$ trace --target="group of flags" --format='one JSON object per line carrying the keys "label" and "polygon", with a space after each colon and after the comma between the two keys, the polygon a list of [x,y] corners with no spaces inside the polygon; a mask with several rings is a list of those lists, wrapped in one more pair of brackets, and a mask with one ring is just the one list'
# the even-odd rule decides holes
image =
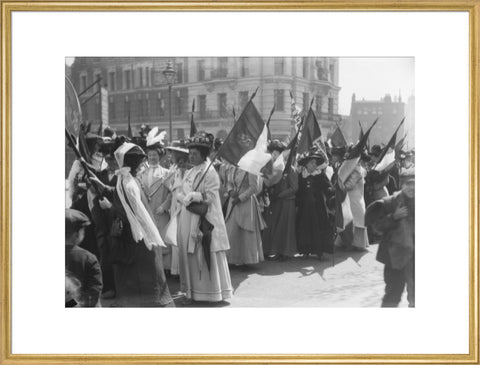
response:
{"label": "group of flags", "polygon": [[[257,93],[258,87],[251,96],[227,137],[218,151],[216,157],[221,158],[249,173],[262,176],[268,176],[271,183],[276,183],[282,175],[289,173],[297,155],[307,152],[313,148],[318,148],[326,152],[326,148],[322,137],[322,133],[314,111],[312,107],[313,98],[307,111],[303,111],[296,105],[295,100],[291,92],[291,111],[295,129],[295,134],[287,146],[288,156],[285,161],[283,153],[272,163],[271,156],[268,152],[268,145],[271,139],[270,121],[275,109],[273,105],[267,123],[263,120],[253,101]],[[380,172],[388,170],[398,156],[403,145],[404,137],[396,144],[396,134],[404,121],[403,118],[388,143],[383,149],[374,170]],[[362,150],[368,147],[369,135],[372,129],[378,121],[378,117],[365,132],[360,123],[360,134],[357,144],[350,149],[345,167],[357,165]],[[337,127],[328,142],[334,147],[347,147],[348,143],[337,123]],[[194,135],[197,130],[194,121],[194,112],[195,102],[193,100],[190,131],[190,136]]]}

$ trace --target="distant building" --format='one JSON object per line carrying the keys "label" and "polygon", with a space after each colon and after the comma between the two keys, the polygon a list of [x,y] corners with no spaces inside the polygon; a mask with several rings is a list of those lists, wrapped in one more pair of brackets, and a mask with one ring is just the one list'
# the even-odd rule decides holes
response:
{"label": "distant building", "polygon": [[414,149],[415,145],[415,96],[411,95],[408,99],[406,106],[406,116],[405,127],[407,135],[405,146],[406,150]]}
{"label": "distant building", "polygon": [[[173,139],[188,137],[192,102],[195,98],[195,121],[197,128],[209,131],[217,136],[225,137],[234,124],[232,108],[238,117],[252,93],[259,87],[254,102],[263,118],[267,119],[274,103],[276,108],[270,124],[273,137],[284,138],[291,134],[292,127],[291,108],[289,90],[293,93],[298,106],[309,108],[311,99],[324,135],[330,135],[335,127],[335,122],[342,122],[338,114],[339,72],[338,58],[315,57],[233,57],[199,58],[195,57],[133,58],[89,58],[76,57],[71,67],[71,78],[76,89],[80,94],[100,76],[102,85],[108,88],[108,123],[120,133],[126,133],[129,115],[134,135],[142,123],[168,130],[169,112],[168,86],[162,73],[168,60],[172,60],[177,74],[172,90],[171,109],[172,113]],[[94,87],[81,96],[84,119],[98,126],[101,112],[99,97],[94,97],[87,101],[98,89]]]}
{"label": "distant building", "polygon": [[[352,141],[357,141],[360,133],[359,121],[365,131],[378,117],[379,121],[372,130],[369,140],[371,147],[375,144],[386,144],[389,140],[400,122],[404,118],[406,114],[405,104],[399,95],[394,101],[388,93],[384,98],[377,100],[356,100],[356,96],[354,93],[352,97],[350,117],[350,132]],[[400,129],[397,135],[399,138],[403,137],[405,129],[405,123]]]}

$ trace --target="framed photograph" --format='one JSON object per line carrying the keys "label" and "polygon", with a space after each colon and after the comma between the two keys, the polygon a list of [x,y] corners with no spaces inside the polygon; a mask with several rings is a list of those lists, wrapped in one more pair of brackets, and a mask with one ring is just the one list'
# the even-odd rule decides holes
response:
{"label": "framed photograph", "polygon": [[479,363],[478,291],[479,43],[480,4],[474,1],[406,2],[287,1],[217,2],[2,2],[1,213],[1,331],[0,364],[115,364],[306,363]]}

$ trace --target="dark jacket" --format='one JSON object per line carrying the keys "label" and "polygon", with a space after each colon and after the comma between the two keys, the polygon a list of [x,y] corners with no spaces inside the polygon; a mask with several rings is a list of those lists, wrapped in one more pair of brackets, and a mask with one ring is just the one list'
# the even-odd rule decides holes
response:
{"label": "dark jacket", "polygon": [[94,307],[99,305],[99,298],[102,291],[103,284],[102,281],[102,274],[98,260],[93,254],[77,246],[65,245],[66,255],[66,270],[79,280],[81,284],[81,290],[80,305],[83,307]]}
{"label": "dark jacket", "polygon": [[[376,201],[369,205],[367,209],[365,219],[367,225],[373,225],[382,235],[377,255],[377,260],[394,269],[402,269],[413,259],[415,248],[415,206],[414,199],[409,199],[400,191],[395,194]],[[397,208],[407,206],[408,213],[407,217],[397,220],[392,217]]]}

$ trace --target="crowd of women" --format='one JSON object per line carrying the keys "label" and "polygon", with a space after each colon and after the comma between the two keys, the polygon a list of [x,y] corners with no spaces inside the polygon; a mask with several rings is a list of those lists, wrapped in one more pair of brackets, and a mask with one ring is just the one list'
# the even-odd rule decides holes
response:
{"label": "crowd of women", "polygon": [[[376,147],[361,156],[358,163],[346,174],[341,168],[348,147],[313,148],[297,157],[296,163],[261,177],[251,174],[214,156],[221,143],[208,133],[200,131],[186,141],[175,141],[167,145],[164,141],[165,133],[155,128],[148,133],[143,147],[122,136],[101,137],[90,133],[85,136],[91,159],[87,168],[95,174],[86,172],[85,161],[75,160],[68,178],[71,201],[67,214],[71,222],[72,213],[79,220],[77,211],[83,213],[80,226],[84,229],[81,239],[71,240],[67,237],[67,247],[78,245],[89,254],[90,261],[97,257],[100,270],[92,270],[96,280],[87,277],[89,271],[73,265],[78,256],[73,257],[70,249],[65,250],[67,279],[73,305],[100,305],[102,299],[114,299],[115,306],[174,306],[167,283],[167,276],[178,277],[183,303],[227,301],[234,294],[229,270],[241,269],[268,260],[284,261],[295,256],[323,258],[324,253],[332,253],[335,247],[345,250],[365,250],[375,237],[375,230],[365,227],[365,205],[397,190],[395,171],[369,183],[368,172],[380,152]],[[285,160],[289,152],[284,143],[273,139],[268,148],[274,166],[277,159]],[[82,300],[86,293],[93,293],[89,283],[94,283],[97,293],[93,300]],[[401,163],[413,163],[414,154],[401,158]]]}

